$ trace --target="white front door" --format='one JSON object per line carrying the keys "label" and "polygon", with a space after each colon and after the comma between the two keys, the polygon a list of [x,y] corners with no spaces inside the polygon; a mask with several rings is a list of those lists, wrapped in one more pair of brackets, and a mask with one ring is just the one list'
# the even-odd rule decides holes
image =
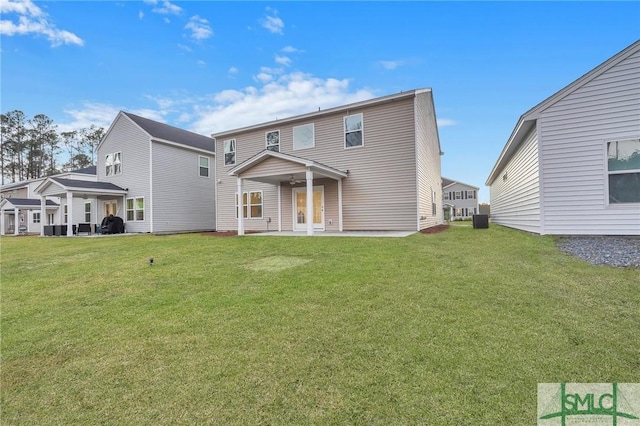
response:
{"label": "white front door", "polygon": [[[294,230],[299,231],[304,231],[307,229],[306,224],[308,219],[306,202],[307,202],[305,186],[300,188],[293,188],[293,205],[294,209],[293,214]],[[313,224],[315,230],[324,230],[324,186],[314,186],[313,193]]]}

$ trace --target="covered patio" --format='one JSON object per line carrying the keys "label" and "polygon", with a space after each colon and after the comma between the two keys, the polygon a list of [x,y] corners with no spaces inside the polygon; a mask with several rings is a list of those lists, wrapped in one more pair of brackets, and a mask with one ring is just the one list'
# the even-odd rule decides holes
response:
{"label": "covered patio", "polygon": [[[277,211],[278,231],[283,232],[283,184],[292,188],[292,231],[299,230],[305,231],[307,235],[313,235],[316,230],[320,229],[324,230],[324,215],[325,207],[323,186],[314,186],[314,182],[325,180],[335,181],[337,190],[334,197],[337,210],[338,226],[338,232],[343,232],[343,196],[342,191],[343,179],[347,178],[349,171],[342,171],[314,161],[291,155],[269,150],[264,150],[235,167],[227,173],[231,176],[236,176],[236,194],[244,194],[244,181],[253,181],[274,185],[277,189]],[[245,234],[244,214],[238,214],[237,232],[239,236]],[[251,208],[251,201],[247,200],[247,208]],[[304,182],[304,186],[299,185]]]}
{"label": "covered patio", "polygon": [[38,232],[31,228],[32,223],[29,219],[33,212],[40,212],[38,220],[39,228],[44,228],[48,214],[54,214],[59,208],[59,204],[51,200],[46,200],[44,213],[42,208],[41,201],[36,199],[16,198],[5,198],[0,203],[0,235],[5,235],[9,234],[18,235],[22,232],[23,233]]}
{"label": "covered patio", "polygon": [[[54,225],[71,225],[66,227],[66,236],[74,236],[74,228],[80,229],[78,225],[82,223],[87,224],[86,220],[77,220],[81,218],[86,219],[86,217],[81,217],[80,209],[84,208],[84,204],[95,199],[96,208],[88,213],[90,217],[96,217],[95,225],[98,221],[97,201],[102,200],[110,200],[114,199],[119,200],[122,206],[126,206],[126,198],[127,190],[111,183],[50,177],[43,182],[35,191],[40,197],[40,207],[44,217],[45,206],[48,202],[47,197],[58,197],[60,200],[60,208],[56,219]],[[74,200],[84,200],[83,205],[74,209]],[[62,216],[62,206],[66,206],[66,221]],[[45,226],[41,227],[40,235],[45,236]]]}

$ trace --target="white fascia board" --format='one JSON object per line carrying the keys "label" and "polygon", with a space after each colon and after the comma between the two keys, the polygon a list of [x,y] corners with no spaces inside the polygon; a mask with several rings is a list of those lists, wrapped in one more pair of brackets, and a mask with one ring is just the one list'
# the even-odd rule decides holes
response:
{"label": "white fascia board", "polygon": [[150,141],[164,144],[174,146],[183,149],[202,153],[215,156],[215,151],[211,151],[198,148],[188,145],[186,145],[175,142],[154,137],[152,137]]}

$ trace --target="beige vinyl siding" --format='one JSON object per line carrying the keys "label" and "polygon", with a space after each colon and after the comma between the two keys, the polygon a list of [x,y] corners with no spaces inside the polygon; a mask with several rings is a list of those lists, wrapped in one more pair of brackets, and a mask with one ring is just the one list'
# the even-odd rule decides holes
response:
{"label": "beige vinyl siding", "polygon": [[636,53],[563,98],[542,112],[539,119],[541,160],[544,195],[544,233],[561,234],[640,235],[640,204],[617,205],[609,205],[607,197],[608,186],[607,165],[605,155],[605,143],[610,141],[640,137],[640,53]]}
{"label": "beige vinyl siding", "polygon": [[[150,164],[150,139],[148,135],[127,117],[123,114],[119,114],[99,148],[97,158],[97,171],[98,181],[112,183],[128,190],[126,198],[145,197],[145,221],[126,222],[126,207],[122,205],[123,197],[118,195],[111,198],[117,200],[117,215],[123,218],[126,223],[127,232],[151,232]],[[117,152],[122,152],[122,174],[106,176],[105,167],[105,155]],[[100,203],[99,217],[104,216],[104,204]]]}
{"label": "beige vinyl siding", "polygon": [[[440,147],[432,96],[431,92],[417,93],[415,100],[416,152],[416,169],[418,185],[418,206],[419,229],[430,227],[444,222],[444,217],[442,199],[442,187],[441,170]],[[436,204],[436,215],[432,215],[432,201]]]}
{"label": "beige vinyl siding", "polygon": [[[286,123],[277,127],[280,131],[280,152],[312,160],[343,171],[349,171],[349,176],[343,179],[343,216],[344,230],[415,230],[417,225],[414,105],[412,96],[398,100],[357,109],[320,115]],[[233,206],[229,209],[226,205],[235,193],[235,178],[227,175],[232,166],[224,166],[223,155],[216,159],[217,175],[222,181],[219,185],[218,226],[220,230],[237,228]],[[237,164],[241,163],[264,149],[264,133],[275,126],[263,127],[221,138],[216,141],[218,152],[222,152],[224,140],[235,138],[237,142]],[[364,147],[344,149],[343,116],[363,112],[364,130]],[[315,123],[315,148],[293,151],[292,127],[309,123]],[[277,202],[277,186],[257,183],[259,188],[269,189],[270,193],[265,193],[265,214],[272,216],[272,224],[277,227],[277,205],[272,203]],[[283,208],[283,230],[285,223],[285,208]],[[328,203],[329,194],[325,192],[325,203]],[[252,230],[253,224],[247,224],[247,230]],[[287,197],[283,191],[283,200]],[[335,199],[337,206],[337,189]]]}
{"label": "beige vinyl siding", "polygon": [[288,161],[272,157],[261,162],[242,174],[244,179],[263,176],[271,176],[283,174],[300,173],[305,173],[306,169],[305,166],[298,164],[294,164]]}
{"label": "beige vinyl siding", "polygon": [[[332,179],[314,179],[314,186],[323,186],[324,190],[324,211],[325,231],[339,231],[339,218],[337,186],[337,181]],[[293,210],[293,188],[306,188],[305,182],[291,186],[287,183],[282,183],[282,227],[283,231],[289,231],[293,229],[294,225]]]}
{"label": "beige vinyl siding", "polygon": [[[537,135],[535,127],[527,136],[517,152],[490,186],[491,212],[492,222],[501,225],[536,233],[540,233],[540,195],[537,142]],[[506,172],[507,180],[502,179]]]}
{"label": "beige vinyl siding", "polygon": [[[189,150],[162,143],[153,142],[153,232],[175,232],[211,230],[215,229],[215,195],[214,156],[193,150]],[[199,176],[199,161],[200,155],[209,158],[209,178]]]}

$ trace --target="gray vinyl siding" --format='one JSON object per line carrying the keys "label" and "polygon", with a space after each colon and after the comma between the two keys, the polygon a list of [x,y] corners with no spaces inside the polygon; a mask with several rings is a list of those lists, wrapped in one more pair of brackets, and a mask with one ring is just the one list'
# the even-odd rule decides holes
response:
{"label": "gray vinyl siding", "polygon": [[[492,222],[501,225],[536,233],[540,233],[540,195],[537,133],[535,127],[526,137],[523,143],[499,175],[490,186],[491,212]],[[506,172],[506,180],[502,179]]]}
{"label": "gray vinyl siding", "polygon": [[609,205],[607,196],[608,184],[605,142],[640,137],[640,53],[636,53],[600,75],[555,103],[541,113],[538,124],[540,131],[540,145],[544,194],[544,232],[550,234],[640,235],[640,204]]}
{"label": "gray vinyl siding", "polygon": [[[236,165],[265,149],[265,131],[280,130],[280,152],[315,161],[342,171],[349,171],[348,177],[343,179],[343,230],[415,230],[417,226],[415,129],[414,116],[414,100],[412,96],[380,104],[375,104],[352,110],[348,114],[363,113],[364,137],[364,147],[345,149],[343,123],[344,111],[309,117],[271,127],[266,126],[218,139],[216,149],[222,153],[224,140],[235,138],[237,142]],[[223,181],[218,186],[218,228],[222,230],[237,229],[234,206],[234,197],[236,189],[235,177],[228,176],[228,171],[235,166],[224,166],[224,155],[217,157],[217,177]],[[277,186],[247,182],[245,188],[256,187],[264,190],[264,214],[273,218],[269,228],[277,227]],[[293,126],[315,123],[315,147],[303,150],[293,150]],[[266,229],[266,224],[248,219],[245,224],[247,230]],[[337,188],[334,199],[329,200],[330,194],[325,186],[325,204],[337,203]],[[288,229],[291,220],[285,218],[287,208],[283,208],[283,229]],[[283,185],[282,200],[290,198],[290,190]],[[338,219],[336,214],[333,221],[336,228]],[[325,212],[325,219],[328,227],[328,212]]]}
{"label": "gray vinyl siding", "polygon": [[[418,203],[419,229],[430,227],[444,222],[444,217],[442,199],[442,185],[441,170],[440,147],[432,96],[430,91],[416,94],[415,104],[416,148],[416,168],[418,187]],[[435,214],[433,215],[432,203],[436,203]]]}
{"label": "gray vinyl siding", "polygon": [[[153,198],[153,232],[203,231],[215,229],[215,194],[214,155],[206,155],[198,151],[188,150],[157,142],[153,142],[152,152],[153,168]],[[199,176],[199,156],[209,157],[209,178]]]}
{"label": "gray vinyl siding", "polygon": [[[479,192],[478,188],[463,184],[458,182],[447,187],[443,189],[443,193],[450,193],[453,198],[451,198],[448,200],[444,200],[443,203],[451,205],[455,209],[460,208],[475,209],[475,213],[478,214],[479,205],[478,200]],[[463,194],[461,193],[462,199],[455,199],[455,192],[461,192],[463,191],[475,191],[476,197],[474,198],[467,198],[465,199]]]}
{"label": "gray vinyl siding", "polygon": [[[112,183],[128,190],[126,198],[134,198],[143,197],[145,201],[145,220],[127,222],[125,208],[122,196],[114,196],[113,199],[117,200],[118,206],[117,215],[123,218],[126,223],[126,232],[151,232],[151,219],[150,164],[150,137],[126,116],[119,114],[105,138],[99,146],[97,158],[97,171],[98,181]],[[122,173],[114,176],[106,176],[105,165],[105,155],[117,152],[122,152]]]}

